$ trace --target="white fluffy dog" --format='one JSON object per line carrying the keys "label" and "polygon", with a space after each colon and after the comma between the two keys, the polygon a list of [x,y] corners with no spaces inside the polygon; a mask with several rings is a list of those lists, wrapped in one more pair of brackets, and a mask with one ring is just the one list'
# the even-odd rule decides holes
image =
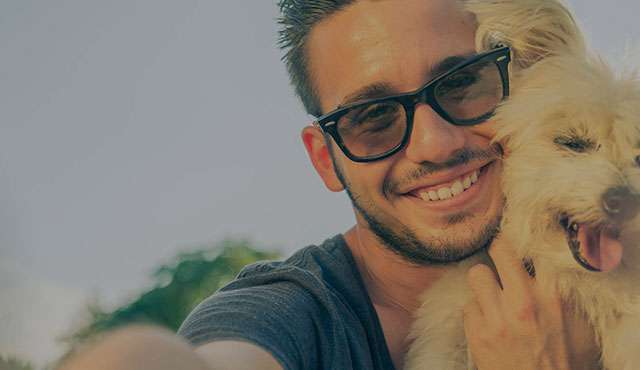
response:
{"label": "white fluffy dog", "polygon": [[[637,215],[640,208],[640,84],[635,75],[617,77],[602,61],[586,52],[578,29],[565,8],[555,0],[476,0],[466,4],[478,19],[478,49],[485,49],[501,41],[513,47],[512,96],[499,108],[494,117],[497,133],[495,140],[505,148],[503,183],[506,204],[500,231],[524,260],[531,260],[539,274],[552,280],[541,284],[556,284],[564,301],[588,319],[601,350],[602,367],[608,370],[640,370],[640,219]],[[412,331],[413,342],[407,357],[405,369],[449,370],[474,368],[467,349],[463,325],[463,308],[471,296],[466,280],[466,270],[487,256],[478,256],[456,266],[424,294]]]}

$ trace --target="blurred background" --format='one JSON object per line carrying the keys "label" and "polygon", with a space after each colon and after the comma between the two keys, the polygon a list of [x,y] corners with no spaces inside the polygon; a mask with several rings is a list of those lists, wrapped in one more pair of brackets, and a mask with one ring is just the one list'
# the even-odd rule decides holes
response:
{"label": "blurred background", "polygon": [[[52,363],[88,334],[137,317],[175,327],[190,306],[233,276],[239,267],[254,260],[289,255],[293,250],[344,231],[354,220],[346,195],[327,192],[308,162],[298,133],[310,120],[292,93],[276,42],[278,9],[275,0],[109,0],[0,0],[0,368],[38,369]],[[640,4],[635,0],[569,0],[593,47],[614,65],[639,66],[635,43],[640,39]],[[151,312],[144,307],[161,307],[165,301],[178,302],[173,309],[164,308]]]}

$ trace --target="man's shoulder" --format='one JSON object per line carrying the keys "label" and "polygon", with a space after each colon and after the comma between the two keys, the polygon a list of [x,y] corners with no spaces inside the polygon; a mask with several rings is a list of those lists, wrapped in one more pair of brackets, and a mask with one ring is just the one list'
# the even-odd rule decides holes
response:
{"label": "man's shoulder", "polygon": [[225,291],[259,285],[266,285],[281,282],[303,282],[316,283],[325,286],[341,285],[345,281],[352,281],[357,272],[353,258],[342,235],[336,235],[317,245],[310,245],[298,250],[288,258],[282,261],[262,261],[251,264],[243,268],[234,281],[220,290]]}
{"label": "man's shoulder", "polygon": [[[329,369],[390,368],[385,365],[377,368],[374,363],[389,364],[383,333],[373,307],[370,301],[352,255],[343,237],[338,235],[320,244],[302,248],[284,261],[255,263],[243,269],[236,279],[202,302],[189,316],[180,329],[180,334],[197,346],[221,340],[244,341],[255,344],[270,354],[286,369]],[[335,353],[336,348],[342,348],[339,354]]]}
{"label": "man's shoulder", "polygon": [[[367,294],[359,276],[351,255],[342,235],[337,235],[318,245],[312,245],[302,248],[284,261],[262,261],[246,266],[235,279],[204,300],[193,310],[180,329],[183,334],[198,337],[202,326],[213,326],[225,321],[225,330],[232,326],[245,327],[254,323],[257,327],[268,323],[272,327],[288,324],[292,322],[313,326],[313,320],[325,320],[334,316],[342,320],[354,315],[354,306],[358,312],[364,310],[369,306]],[[223,329],[215,328],[218,333]]]}
{"label": "man's shoulder", "polygon": [[[320,244],[302,248],[284,261],[268,261],[255,263],[244,268],[237,278],[201,303],[189,316],[178,332],[194,345],[200,346],[217,341],[245,341],[256,345],[272,355],[286,369],[310,369],[325,357],[330,358],[335,356],[318,354],[320,343],[332,342],[348,347],[354,345],[349,343],[357,338],[368,338],[367,330],[362,323],[372,323],[374,314],[363,286],[355,276],[357,271],[343,237],[339,235]],[[367,346],[365,339],[357,339],[361,347]],[[364,349],[357,356],[364,356]],[[336,368],[334,365],[321,368]]]}

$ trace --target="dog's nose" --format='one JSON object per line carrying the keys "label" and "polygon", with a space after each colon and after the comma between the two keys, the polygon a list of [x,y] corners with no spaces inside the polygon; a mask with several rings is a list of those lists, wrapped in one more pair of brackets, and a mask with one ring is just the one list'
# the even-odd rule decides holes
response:
{"label": "dog's nose", "polygon": [[602,207],[606,214],[615,221],[620,222],[631,219],[637,215],[640,210],[640,195],[633,193],[626,187],[614,187],[609,189],[602,195]]}

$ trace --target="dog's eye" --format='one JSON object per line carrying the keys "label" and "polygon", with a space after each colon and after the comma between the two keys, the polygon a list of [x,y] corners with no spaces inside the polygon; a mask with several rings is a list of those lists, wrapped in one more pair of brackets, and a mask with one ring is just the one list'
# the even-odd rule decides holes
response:
{"label": "dog's eye", "polygon": [[561,136],[554,139],[554,143],[575,152],[581,153],[585,152],[589,150],[595,149],[595,143],[591,140],[580,137],[572,136]]}
{"label": "dog's eye", "polygon": [[640,155],[639,155],[635,157],[635,162],[637,166],[640,166]]}

